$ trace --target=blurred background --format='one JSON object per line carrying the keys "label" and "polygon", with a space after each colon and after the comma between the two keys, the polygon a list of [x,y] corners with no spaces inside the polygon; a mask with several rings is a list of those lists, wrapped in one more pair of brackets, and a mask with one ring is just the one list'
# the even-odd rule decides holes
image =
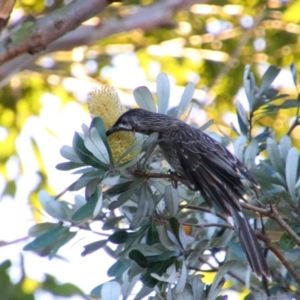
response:
{"label": "blurred background", "polygon": [[[171,105],[177,105],[187,82],[194,82],[197,88],[194,97],[191,121],[201,125],[211,119],[215,121],[210,130],[236,137],[236,134],[230,125],[237,123],[235,102],[239,99],[247,108],[243,86],[243,74],[245,66],[249,63],[258,80],[270,64],[284,68],[273,84],[283,92],[295,97],[296,91],[289,68],[292,63],[300,68],[300,1],[277,0],[261,1],[252,0],[210,1],[174,1],[129,0],[108,5],[105,1],[30,0],[8,1],[0,0],[0,9],[0,213],[0,299],[85,299],[87,294],[98,284],[107,280],[106,271],[114,261],[101,250],[82,258],[83,245],[95,238],[85,232],[79,234],[77,240],[64,246],[52,260],[37,254],[21,251],[29,241],[28,229],[39,221],[51,221],[51,217],[43,214],[38,198],[38,192],[43,189],[54,195],[58,194],[76,179],[76,175],[56,170],[55,166],[64,160],[58,152],[63,145],[71,145],[74,131],[80,131],[83,123],[89,125],[91,119],[87,109],[86,102],[91,91],[104,85],[111,85],[116,89],[124,106],[131,107],[135,105],[132,94],[134,88],[145,84],[154,94],[156,90],[155,79],[160,72],[167,73],[171,82]],[[261,127],[273,127],[279,136],[287,133],[295,119],[296,108],[267,114],[257,121]],[[300,148],[300,126],[293,130],[291,135],[294,145]],[[47,27],[50,21],[58,26],[52,31]],[[40,42],[32,38],[32,32],[38,32]],[[71,27],[66,29],[56,20],[62,20]],[[243,299],[237,295],[233,299]]]}

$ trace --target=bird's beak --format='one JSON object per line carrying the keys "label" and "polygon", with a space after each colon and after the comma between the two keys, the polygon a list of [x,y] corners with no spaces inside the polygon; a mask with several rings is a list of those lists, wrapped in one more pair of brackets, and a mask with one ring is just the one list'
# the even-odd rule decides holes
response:
{"label": "bird's beak", "polygon": [[115,132],[119,131],[119,128],[117,127],[111,127],[110,129],[106,131],[106,136],[108,136],[114,133]]}

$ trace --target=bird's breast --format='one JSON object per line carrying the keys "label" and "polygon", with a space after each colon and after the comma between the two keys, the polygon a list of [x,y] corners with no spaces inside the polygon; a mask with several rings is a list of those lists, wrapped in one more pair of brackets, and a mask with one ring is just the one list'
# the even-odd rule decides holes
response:
{"label": "bird's breast", "polygon": [[170,165],[174,170],[174,171],[180,175],[183,174],[181,166],[176,149],[172,143],[168,141],[163,141],[159,143],[159,145],[163,153],[165,158]]}

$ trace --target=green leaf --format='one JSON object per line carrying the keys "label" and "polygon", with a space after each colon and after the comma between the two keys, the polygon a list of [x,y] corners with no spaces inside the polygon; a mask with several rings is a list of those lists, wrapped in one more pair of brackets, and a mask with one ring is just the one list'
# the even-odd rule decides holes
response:
{"label": "green leaf", "polygon": [[107,241],[108,240],[99,240],[101,241],[97,241],[84,246],[84,250],[81,254],[81,256],[85,256],[94,252],[100,249],[106,245]]}
{"label": "green leaf", "polygon": [[141,87],[139,87],[134,90],[133,95],[135,99],[136,102],[140,108],[145,109],[152,112],[156,112],[156,108],[153,97],[151,93],[147,87],[143,86]]}
{"label": "green leaf", "polygon": [[60,226],[52,229],[40,235],[31,242],[24,247],[23,250],[26,251],[32,251],[49,246],[55,243],[60,239],[62,235],[69,231],[69,228],[64,226]]}
{"label": "green leaf", "polygon": [[217,273],[211,286],[210,289],[209,293],[206,299],[209,300],[215,300],[220,290],[225,282],[224,277],[227,272],[236,264],[236,261],[226,261],[221,267]]}
{"label": "green leaf", "polygon": [[56,228],[61,227],[61,225],[56,223],[52,223],[46,222],[47,223],[42,223],[33,225],[29,230],[28,234],[32,237],[36,237],[46,232],[51,230],[52,229]]}
{"label": "green leaf", "polygon": [[208,121],[201,126],[200,125],[199,130],[204,131],[210,127],[214,122],[214,120],[212,119]]}
{"label": "green leaf", "polygon": [[109,236],[108,240],[113,243],[116,244],[121,244],[125,243],[129,240],[130,236],[125,229],[121,229],[116,231],[111,235]]}
{"label": "green leaf", "polygon": [[52,248],[49,253],[49,259],[51,259],[55,256],[57,252],[61,247],[67,243],[76,236],[77,232],[72,232],[68,231],[59,238],[58,239]]}
{"label": "green leaf", "polygon": [[73,213],[72,208],[71,208],[69,203],[65,201],[61,201],[50,196],[49,195],[46,191],[42,190],[38,193],[38,194],[40,202],[47,213],[54,218],[61,221],[69,221]]}
{"label": "green leaf", "polygon": [[106,191],[105,194],[106,196],[111,197],[118,195],[123,193],[132,187],[141,183],[141,181],[137,180],[131,180],[133,181],[128,181],[117,184],[111,188]]}
{"label": "green leaf", "polygon": [[159,234],[159,238],[162,245],[168,249],[170,250],[174,250],[175,248],[173,244],[168,235],[168,231],[165,225],[157,225],[157,229]]}
{"label": "green leaf", "polygon": [[290,68],[292,75],[295,86],[297,87],[297,70],[295,62],[294,64],[293,62],[290,66]]}
{"label": "green leaf", "polygon": [[110,230],[115,228],[115,225],[123,219],[124,219],[124,216],[118,216],[120,217],[115,217],[111,218],[106,221],[105,222],[102,227],[102,230]]}
{"label": "green leaf", "polygon": [[186,239],[183,227],[178,221],[175,217],[171,217],[169,221],[171,228],[177,240],[181,246],[183,250],[185,250],[187,245],[186,244]]}
{"label": "green leaf", "polygon": [[281,71],[280,68],[270,65],[267,70],[264,74],[262,78],[261,84],[259,90],[259,94],[262,95],[266,93],[270,87],[272,83]]}
{"label": "green leaf", "polygon": [[182,94],[181,100],[177,108],[177,113],[176,117],[179,118],[187,109],[192,99],[194,93],[195,87],[194,83],[190,82],[189,82],[185,88],[183,95]]}
{"label": "green leaf", "polygon": [[245,151],[245,158],[244,162],[247,167],[249,170],[253,168],[255,168],[256,164],[255,163],[255,159],[258,154],[258,143],[256,139],[252,139],[252,140],[248,146],[247,147]]}
{"label": "green leaf", "polygon": [[245,67],[243,81],[244,81],[244,85],[245,91],[249,104],[249,105],[251,112],[253,108],[253,104],[255,100],[255,98],[253,93],[255,86],[255,81],[253,73],[251,72],[250,71],[251,66],[250,65],[246,65]]}
{"label": "green leaf", "polygon": [[60,163],[56,165],[56,169],[63,171],[67,171],[78,168],[86,166],[85,165],[84,163],[68,162],[63,162],[65,163]]}
{"label": "green leaf", "polygon": [[115,209],[121,206],[127,202],[131,197],[135,189],[131,188],[129,189],[118,196],[117,201],[114,201],[109,204],[108,208],[111,210]]}
{"label": "green leaf", "polygon": [[153,287],[152,288],[157,284],[158,280],[152,277],[151,274],[154,273],[160,275],[162,275],[167,269],[170,266],[174,263],[175,259],[176,258],[172,258],[167,261],[161,262],[160,262],[156,264],[152,267],[148,269],[148,270],[141,278],[142,283],[149,287]]}
{"label": "green leaf", "polygon": [[187,268],[185,264],[185,261],[182,261],[181,268],[180,276],[177,282],[175,289],[175,294],[179,294],[182,293],[186,284],[188,272]]}
{"label": "green leaf", "polygon": [[112,162],[113,163],[111,150],[107,140],[106,131],[104,123],[102,118],[98,117],[94,117],[91,123],[90,128],[96,128],[101,139],[105,145],[106,148],[108,152],[110,163],[112,166]]}
{"label": "green leaf", "polygon": [[139,266],[143,268],[147,268],[148,266],[149,265],[147,260],[145,256],[140,251],[135,249],[135,250],[130,251],[129,256],[129,258],[136,262]]}
{"label": "green leaf", "polygon": [[147,245],[153,245],[157,243],[159,243],[159,235],[156,226],[155,222],[152,220],[149,225],[147,233],[146,240]]}
{"label": "green leaf", "polygon": [[96,128],[92,127],[89,131],[87,136],[85,136],[84,143],[85,147],[100,161],[104,164],[109,165],[110,163],[110,158],[106,146],[100,137]]}
{"label": "green leaf", "polygon": [[246,135],[248,134],[248,118],[247,113],[244,108],[240,101],[237,101],[237,115],[240,129],[243,134]]}
{"label": "green leaf", "polygon": [[170,185],[166,187],[165,192],[165,198],[166,206],[170,216],[175,216],[178,210],[179,200],[178,194],[178,190],[176,189],[171,185]]}
{"label": "green leaf", "polygon": [[288,153],[292,146],[291,138],[287,135],[285,135],[281,137],[279,142],[280,152],[283,159],[286,164],[286,161]]}
{"label": "green leaf", "polygon": [[201,280],[201,275],[194,275],[192,281],[192,285],[193,295],[195,299],[204,299],[204,293],[205,285]]}
{"label": "green leaf", "polygon": [[104,300],[118,300],[121,295],[121,287],[119,283],[115,281],[110,281],[103,284],[101,290],[101,299]]}
{"label": "green leaf", "polygon": [[64,145],[60,150],[60,152],[61,156],[72,162],[77,163],[82,163],[82,162],[79,158],[74,151],[74,149],[72,147]]}
{"label": "green leaf", "polygon": [[94,167],[99,169],[108,170],[108,166],[105,164],[101,162],[88,150],[86,148],[83,140],[77,132],[76,131],[73,140],[73,148],[78,157],[86,164]]}
{"label": "green leaf", "polygon": [[74,213],[72,217],[72,221],[77,222],[82,222],[92,217],[94,213],[96,207],[98,203],[99,198],[99,194],[98,193],[94,193],[87,203],[81,207]]}
{"label": "green leaf", "polygon": [[113,277],[118,277],[122,276],[123,273],[129,268],[130,264],[131,264],[129,260],[121,261],[122,260],[118,260],[108,269],[107,274],[108,276]]}
{"label": "green leaf", "polygon": [[294,147],[289,150],[286,161],[286,170],[285,168],[286,183],[290,194],[295,204],[299,204],[297,203],[296,192],[296,184],[298,172],[299,156],[297,148]]}
{"label": "green leaf", "polygon": [[160,73],[157,78],[156,83],[157,81],[157,88],[158,108],[158,112],[164,114],[167,112],[169,103],[170,93],[170,83],[168,77],[165,73]]}
{"label": "green leaf", "polygon": [[284,174],[284,165],[283,160],[280,154],[280,152],[277,145],[276,145],[274,140],[271,138],[267,138],[267,152],[272,165],[275,171],[279,172],[280,174]]}
{"label": "green leaf", "polygon": [[247,140],[246,136],[242,135],[241,135],[233,142],[234,146],[234,153],[240,161],[244,162],[244,149],[247,142]]}
{"label": "green leaf", "polygon": [[139,196],[139,200],[137,204],[137,209],[131,222],[130,227],[131,229],[135,229],[139,227],[145,221],[145,217],[146,217],[149,210],[149,203],[146,198],[147,193],[146,195],[145,189],[148,187],[143,184],[141,188]]}

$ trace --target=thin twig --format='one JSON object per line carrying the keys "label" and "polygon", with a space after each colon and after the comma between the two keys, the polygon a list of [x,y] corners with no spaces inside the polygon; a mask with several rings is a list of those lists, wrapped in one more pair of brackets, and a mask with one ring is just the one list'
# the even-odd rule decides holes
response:
{"label": "thin twig", "polygon": [[226,224],[213,223],[203,224],[197,224],[182,222],[180,222],[182,225],[187,226],[199,228],[217,227],[221,227],[222,228],[234,230],[234,227],[232,225]]}
{"label": "thin twig", "polygon": [[228,222],[228,220],[226,216],[222,214],[217,212],[213,209],[205,207],[194,205],[179,205],[179,208],[187,208],[195,210],[197,210],[209,213],[219,217],[220,218],[225,221]]}
{"label": "thin twig", "polygon": [[287,223],[286,223],[278,212],[277,208],[273,205],[271,205],[270,217],[271,217],[276,220],[279,225],[285,230],[295,242],[300,248],[300,238]]}

